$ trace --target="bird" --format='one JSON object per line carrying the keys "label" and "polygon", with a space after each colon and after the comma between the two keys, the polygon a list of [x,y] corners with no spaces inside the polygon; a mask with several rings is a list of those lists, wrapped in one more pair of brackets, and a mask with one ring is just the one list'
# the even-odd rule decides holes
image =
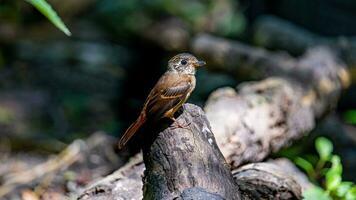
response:
{"label": "bird", "polygon": [[140,128],[144,124],[149,120],[150,121],[156,122],[163,118],[169,118],[180,127],[181,127],[174,117],[175,112],[186,102],[196,85],[196,79],[195,77],[196,69],[205,65],[204,61],[199,60],[191,54],[187,53],[180,53],[171,58],[168,62],[168,66],[166,72],[163,74],[150,92],[138,117],[125,132],[119,141],[117,148],[122,149],[128,141]]}

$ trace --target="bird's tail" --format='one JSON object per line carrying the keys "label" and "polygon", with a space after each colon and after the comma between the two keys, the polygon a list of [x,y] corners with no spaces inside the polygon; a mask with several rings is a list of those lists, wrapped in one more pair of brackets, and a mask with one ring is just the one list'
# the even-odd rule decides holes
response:
{"label": "bird's tail", "polygon": [[141,113],[137,120],[129,127],[121,138],[118,144],[118,148],[121,149],[123,148],[128,141],[137,131],[145,122],[146,120],[145,114],[143,113]]}

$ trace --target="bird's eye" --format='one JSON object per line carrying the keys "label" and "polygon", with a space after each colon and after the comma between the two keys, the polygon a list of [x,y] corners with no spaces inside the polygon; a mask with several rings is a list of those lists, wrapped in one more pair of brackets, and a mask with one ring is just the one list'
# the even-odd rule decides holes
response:
{"label": "bird's eye", "polygon": [[181,63],[182,65],[186,65],[187,63],[187,61],[186,60],[182,60]]}

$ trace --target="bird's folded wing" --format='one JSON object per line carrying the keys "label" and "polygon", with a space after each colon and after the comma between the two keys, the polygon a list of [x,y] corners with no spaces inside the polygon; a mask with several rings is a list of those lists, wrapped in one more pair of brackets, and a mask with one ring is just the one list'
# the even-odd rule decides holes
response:
{"label": "bird's folded wing", "polygon": [[147,115],[157,119],[163,117],[164,113],[170,109],[174,108],[177,105],[185,99],[187,94],[190,92],[191,88],[191,83],[187,82],[182,82],[174,86],[165,88],[154,92],[150,94],[150,96],[147,100],[145,106],[144,111]]}
{"label": "bird's folded wing", "polygon": [[189,91],[191,87],[191,84],[189,82],[185,82],[185,83],[178,85],[174,87],[171,87],[161,90],[160,97],[163,99],[172,99],[181,97],[186,95]]}

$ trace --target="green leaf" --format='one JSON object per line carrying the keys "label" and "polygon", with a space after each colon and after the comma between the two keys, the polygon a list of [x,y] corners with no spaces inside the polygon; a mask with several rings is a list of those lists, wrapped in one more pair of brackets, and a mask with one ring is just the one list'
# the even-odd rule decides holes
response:
{"label": "green leaf", "polygon": [[335,173],[339,174],[341,177],[342,171],[342,166],[340,157],[337,155],[333,155],[331,159],[332,167],[331,165],[330,171],[335,171]]}
{"label": "green leaf", "polygon": [[306,200],[332,200],[332,199],[326,191],[319,187],[315,186],[307,190],[303,193],[303,199]]}
{"label": "green leaf", "polygon": [[356,186],[354,186],[350,189],[349,189],[347,193],[346,192],[345,200],[355,200],[356,198]]}
{"label": "green leaf", "polygon": [[349,189],[352,187],[353,183],[351,182],[343,182],[337,187],[336,192],[336,196],[340,197],[340,198],[345,196]]}
{"label": "green leaf", "polygon": [[349,110],[345,112],[344,115],[343,115],[346,122],[352,124],[356,124],[356,110]]}
{"label": "green leaf", "polygon": [[336,155],[333,155],[331,159],[332,166],[331,167],[327,172],[326,175],[326,187],[328,191],[332,191],[336,189],[340,184],[342,179],[341,174],[342,176],[342,167],[340,159],[340,157]]}
{"label": "green leaf", "polygon": [[332,191],[338,188],[342,180],[341,176],[339,174],[333,173],[327,173],[326,178],[326,187],[328,191]]}
{"label": "green leaf", "polygon": [[306,171],[309,177],[312,176],[313,172],[314,174],[314,169],[312,164],[308,161],[300,157],[297,157],[294,161],[296,164],[297,165],[301,168]]}
{"label": "green leaf", "polygon": [[315,143],[316,149],[320,157],[320,159],[324,161],[329,160],[330,157],[333,150],[333,146],[331,142],[327,138],[323,137],[318,137],[320,138],[317,138]]}
{"label": "green leaf", "polygon": [[44,0],[25,0],[31,4],[39,11],[45,16],[58,28],[68,36],[72,35],[71,34],[71,33],[67,27],[65,25],[57,14],[48,3]]}

